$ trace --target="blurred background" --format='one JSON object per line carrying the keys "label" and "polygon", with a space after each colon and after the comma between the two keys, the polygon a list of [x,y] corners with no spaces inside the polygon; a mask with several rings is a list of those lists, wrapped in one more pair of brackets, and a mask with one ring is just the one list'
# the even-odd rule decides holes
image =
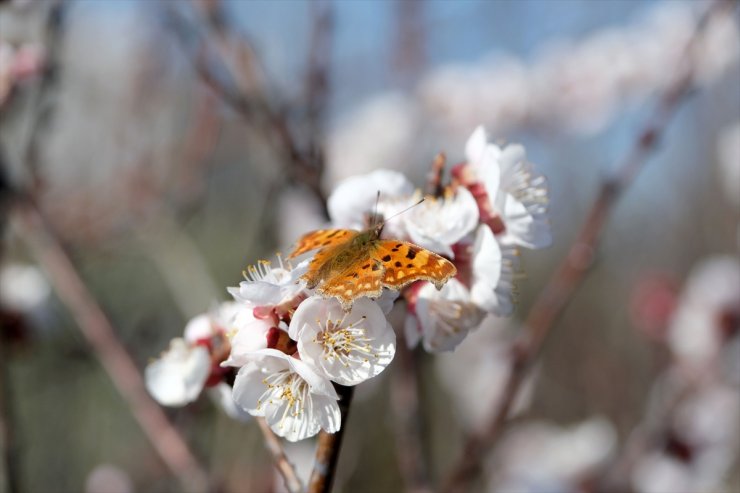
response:
{"label": "blurred background", "polygon": [[[523,143],[537,170],[549,179],[553,247],[524,254],[517,310],[512,320],[491,319],[452,354],[418,355],[424,447],[432,483],[443,477],[458,456],[463,438],[479,429],[494,404],[506,370],[507,347],[535,298],[570,245],[602,181],[625,159],[658,98],[680,71],[684,49],[708,3],[691,1],[612,0],[335,2],[61,0],[0,1],[0,158],[3,174],[3,234],[0,281],[3,448],[6,460],[0,467],[0,491],[171,492],[182,488],[143,433],[68,308],[74,289],[54,280],[52,249],[30,222],[15,218],[11,195],[29,197],[44,217],[44,232],[59,243],[140,370],[181,333],[188,319],[227,299],[226,287],[238,284],[244,267],[287,247],[301,234],[326,223],[324,200],[341,179],[383,167],[404,171],[421,187],[435,154],[444,150],[451,164],[463,161],[465,140],[480,123],[494,140]],[[679,493],[740,491],[737,414],[740,410],[740,268],[737,261],[740,212],[740,45],[736,2],[712,14],[697,38],[691,58],[694,88],[675,116],[653,156],[610,218],[592,271],[554,328],[508,433],[490,457],[477,491],[602,491],[614,483],[622,490]],[[204,469],[215,492],[281,491],[256,425],[234,421],[205,397],[190,406],[165,410]],[[358,391],[348,425],[335,491],[403,491],[392,412],[395,365]],[[299,468],[310,468],[311,442],[287,448]]]}

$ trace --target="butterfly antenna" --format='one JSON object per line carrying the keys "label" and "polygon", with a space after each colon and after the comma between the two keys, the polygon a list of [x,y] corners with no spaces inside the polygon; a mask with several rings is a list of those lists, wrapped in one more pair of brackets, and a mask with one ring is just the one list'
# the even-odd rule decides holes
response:
{"label": "butterfly antenna", "polygon": [[374,226],[378,225],[379,221],[379,216],[378,211],[379,205],[380,191],[378,190],[377,192],[375,205],[372,218],[371,217],[371,222],[372,226]]}
{"label": "butterfly antenna", "polygon": [[394,218],[421,204],[421,203],[425,201],[425,198],[421,198],[419,201],[413,204],[399,212],[386,219],[385,219],[384,223],[385,223]]}

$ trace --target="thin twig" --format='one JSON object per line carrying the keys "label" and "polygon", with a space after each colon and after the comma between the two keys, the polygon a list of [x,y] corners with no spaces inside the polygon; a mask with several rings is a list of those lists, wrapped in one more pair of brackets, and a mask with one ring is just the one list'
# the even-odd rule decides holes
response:
{"label": "thin twig", "polygon": [[264,437],[266,447],[271,454],[276,467],[283,478],[287,489],[291,493],[298,493],[303,491],[303,486],[293,466],[289,461],[284,451],[279,439],[272,431],[264,418],[256,418],[257,422]]}
{"label": "thin twig", "polygon": [[401,341],[397,346],[396,356],[399,363],[396,367],[398,372],[391,381],[391,402],[394,418],[394,432],[400,472],[404,482],[406,491],[414,493],[431,493],[429,475],[422,437],[422,413],[420,412],[419,397],[418,366],[419,367],[418,352],[407,349],[405,341]]}
{"label": "thin twig", "polygon": [[326,112],[330,91],[330,73],[334,28],[334,12],[331,0],[313,1],[309,6],[313,20],[311,36],[309,42],[309,54],[305,85],[307,133],[309,141],[308,151],[311,157],[311,161],[316,168],[315,173],[319,176],[323,175],[324,157],[322,144],[324,139]]}
{"label": "thin twig", "polygon": [[[218,32],[220,38],[227,36],[228,24],[224,15],[215,13],[221,8],[219,1],[209,1],[205,19],[209,26],[209,30],[199,35],[200,43],[199,56],[194,55],[194,50],[188,48],[188,40],[193,31],[179,13],[170,5],[166,3],[168,23],[186,51],[187,56],[200,78],[226,103],[230,106],[258,131],[262,132],[278,154],[283,155],[285,166],[285,177],[295,183],[305,186],[314,194],[326,213],[326,201],[327,197],[322,188],[323,160],[323,153],[306,152],[299,143],[286,118],[284,112],[275,110],[270,102],[266,87],[252,87],[249,95],[235,82],[240,79],[233,72],[228,62],[223,43],[214,42],[212,32]],[[246,59],[240,57],[241,64],[256,63],[256,55]],[[255,52],[248,48],[248,43],[242,39],[241,43],[246,46],[239,52]],[[228,80],[224,80],[222,74],[228,74]],[[213,49],[214,44],[221,49]],[[233,41],[236,36],[229,36]]]}
{"label": "thin twig", "polygon": [[178,431],[169,421],[161,408],[149,397],[141,374],[121,343],[108,319],[89,291],[74,266],[36,206],[29,198],[18,199],[11,213],[11,223],[16,231],[31,248],[37,260],[49,277],[59,298],[65,303],[78,324],[81,331],[92,347],[101,364],[130,408],[135,418],[161,458],[187,491],[205,491],[208,484],[206,472],[199,463]]}
{"label": "thin twig", "polygon": [[695,32],[686,48],[677,76],[661,97],[656,108],[612,179],[603,182],[585,222],[565,257],[533,305],[523,325],[523,335],[515,348],[509,375],[501,400],[486,429],[480,436],[470,437],[464,446],[461,458],[443,483],[442,491],[449,492],[466,490],[479,471],[484,457],[496,442],[503,430],[513,403],[530,368],[540,352],[544,342],[555,322],[582,283],[592,264],[593,258],[607,220],[617,201],[627,187],[631,184],[650,156],[657,151],[659,142],[680,105],[690,93],[692,86],[691,53],[699,33],[706,23],[707,17],[715,8],[711,8],[697,25]]}
{"label": "thin twig", "polygon": [[308,493],[330,493],[336,473],[336,469],[343,438],[347,425],[347,420],[349,409],[353,395],[354,387],[349,387],[338,385],[334,385],[340,397],[339,404],[341,415],[341,428],[335,433],[331,434],[322,430],[319,435],[313,470],[309,482]]}

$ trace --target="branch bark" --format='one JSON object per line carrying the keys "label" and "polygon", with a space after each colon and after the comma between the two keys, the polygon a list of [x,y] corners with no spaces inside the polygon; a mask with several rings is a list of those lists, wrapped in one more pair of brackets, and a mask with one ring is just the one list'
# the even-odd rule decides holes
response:
{"label": "branch bark", "polygon": [[335,384],[335,387],[340,397],[339,402],[339,406],[341,414],[341,426],[339,430],[333,434],[321,431],[319,435],[313,471],[310,478],[308,489],[309,493],[330,493],[334,481],[340,451],[343,438],[347,425],[347,419],[354,390],[354,387],[348,387]]}

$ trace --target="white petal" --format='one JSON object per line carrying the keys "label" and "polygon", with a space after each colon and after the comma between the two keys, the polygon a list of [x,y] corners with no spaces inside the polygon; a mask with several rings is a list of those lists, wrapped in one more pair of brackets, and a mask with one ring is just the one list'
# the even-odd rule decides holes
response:
{"label": "white petal", "polygon": [[479,219],[479,210],[475,199],[467,189],[460,187],[454,196],[443,200],[430,198],[410,211],[404,218],[405,225],[411,239],[415,243],[432,251],[452,257],[453,253],[451,246],[459,241],[474,229]]}
{"label": "white petal", "polygon": [[341,428],[341,413],[338,405],[336,399],[331,399],[327,397],[317,395],[313,399],[313,404],[316,410],[315,413],[317,415],[319,423],[322,429],[329,433],[335,433]]}
{"label": "white petal", "polygon": [[329,380],[317,372],[316,369],[306,362],[294,358],[290,358],[289,361],[294,370],[308,383],[313,394],[325,396],[335,400],[339,398],[333,386]]}
{"label": "white petal", "polygon": [[474,248],[472,268],[473,278],[470,292],[472,300],[483,309],[491,313],[502,316],[509,316],[513,311],[513,277],[518,264],[518,253],[514,247],[503,247],[499,244],[488,226],[482,224],[478,230]]}
{"label": "white petal", "polygon": [[160,358],[147,365],[145,372],[145,379],[147,388],[151,395],[161,404],[169,406],[181,406],[193,401],[199,396],[210,373],[210,357],[207,349],[202,346],[190,347],[183,339],[174,339],[171,343],[169,350]]}
{"label": "white petal", "polygon": [[482,320],[485,314],[472,300],[470,294],[465,286],[456,279],[450,279],[441,290],[436,290],[432,284],[426,284],[419,290],[416,306],[416,313],[420,324],[424,348],[429,352],[453,351],[465,338],[470,330],[476,328]]}
{"label": "white petal", "polygon": [[381,200],[411,195],[414,190],[413,184],[401,173],[385,169],[378,169],[368,174],[351,177],[342,181],[334,190],[328,200],[328,210],[333,224],[337,227],[362,229],[366,227],[365,220],[367,213],[374,213],[379,191]]}
{"label": "white petal", "polygon": [[211,397],[226,414],[231,418],[242,422],[251,420],[251,416],[240,408],[235,402],[233,396],[233,390],[231,386],[223,382],[208,390]]}
{"label": "white petal", "polygon": [[378,304],[367,298],[356,299],[349,313],[343,312],[340,304],[334,299],[324,299],[313,297],[304,301],[296,311],[291,322],[291,335],[295,335],[302,360],[321,370],[325,376],[342,385],[355,385],[378,374],[392,361],[395,350],[395,334],[388,324],[384,314]]}
{"label": "white petal", "polygon": [[210,316],[207,314],[201,314],[191,319],[186,325],[184,332],[184,339],[189,342],[194,342],[200,339],[209,338],[213,335],[213,329]]}
{"label": "white petal", "polygon": [[487,144],[487,137],[485,129],[482,125],[477,127],[467,141],[465,147],[465,154],[468,161],[473,162],[479,161]]}

